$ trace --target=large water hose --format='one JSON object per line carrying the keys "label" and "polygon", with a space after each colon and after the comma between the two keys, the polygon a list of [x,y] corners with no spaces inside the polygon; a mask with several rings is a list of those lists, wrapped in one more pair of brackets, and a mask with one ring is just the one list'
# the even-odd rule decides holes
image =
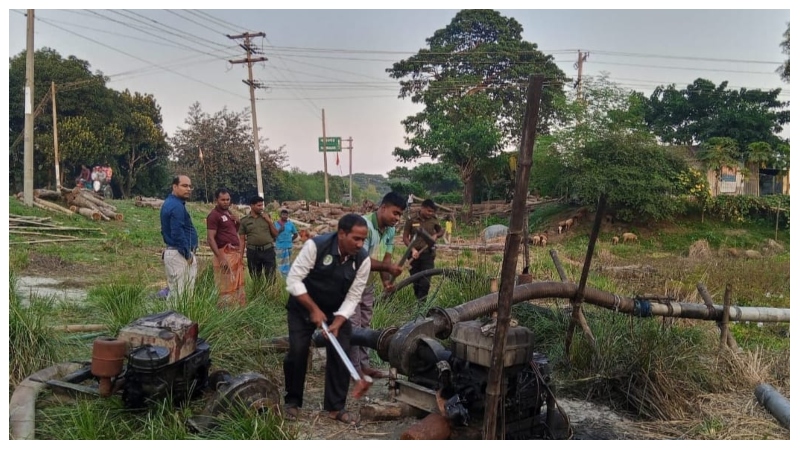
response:
{"label": "large water hose", "polygon": [[[385,354],[389,356],[388,361],[402,373],[407,375],[411,369],[410,361],[416,349],[416,339],[434,336],[440,339],[445,339],[451,334],[453,327],[456,323],[472,320],[491,314],[498,308],[498,293],[492,293],[452,308],[432,308],[427,319],[404,324],[386,343],[389,348],[378,347],[379,355]],[[604,308],[639,317],[663,316],[707,320],[718,320],[722,315],[724,307],[720,305],[710,305],[676,302],[671,301],[657,302],[646,299],[624,297],[587,287],[584,292],[584,301]],[[578,289],[578,284],[548,281],[517,285],[512,294],[512,304],[520,303],[526,300],[548,298],[573,298]],[[776,322],[789,322],[790,316],[789,309],[778,308],[744,307],[730,306],[730,321]]]}
{"label": "large water hose", "polygon": [[47,386],[46,381],[62,377],[80,369],[84,366],[79,363],[64,362],[41,370],[29,376],[16,387],[10,400],[9,409],[9,415],[11,431],[11,438],[17,440],[32,440],[35,436],[35,403],[39,392]]}
{"label": "large water hose", "polygon": [[[724,305],[713,305],[713,309],[701,304],[668,301],[656,302],[650,300],[624,297],[587,287],[584,293],[584,301],[611,310],[640,317],[660,316],[707,320],[717,320],[722,317]],[[575,283],[547,282],[525,283],[514,288],[512,300],[513,304],[532,299],[551,298],[573,298],[578,287]],[[492,293],[455,307],[443,310],[453,323],[476,319],[497,310],[498,294]],[[730,306],[730,321],[774,322],[790,322],[790,310],[786,308],[746,307]]]}
{"label": "large water hose", "polygon": [[778,421],[783,426],[787,429],[790,429],[790,404],[789,400],[779,393],[775,388],[768,384],[762,383],[757,386],[754,392],[758,402],[764,406]]}

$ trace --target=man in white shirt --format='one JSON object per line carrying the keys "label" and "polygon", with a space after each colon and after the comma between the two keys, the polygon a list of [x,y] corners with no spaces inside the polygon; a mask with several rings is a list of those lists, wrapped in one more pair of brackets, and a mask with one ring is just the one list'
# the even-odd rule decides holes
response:
{"label": "man in white shirt", "polygon": [[[287,418],[297,418],[303,402],[303,393],[309,348],[313,332],[325,321],[345,352],[349,352],[352,327],[349,321],[360,301],[371,267],[369,255],[363,247],[368,235],[368,226],[364,218],[356,214],[347,214],[339,220],[337,232],[318,236],[306,242],[291,267],[287,279],[287,290],[290,294],[287,309],[290,348],[284,360],[284,369],[286,393],[284,399]],[[346,398],[349,386],[349,370],[329,342],[326,346],[327,357],[325,378],[324,409],[329,412],[329,418],[350,424],[356,423],[345,408]]]}

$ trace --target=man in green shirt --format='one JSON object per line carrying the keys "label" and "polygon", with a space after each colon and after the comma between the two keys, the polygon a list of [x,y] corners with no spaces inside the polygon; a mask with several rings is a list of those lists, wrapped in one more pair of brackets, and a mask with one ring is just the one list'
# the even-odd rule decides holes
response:
{"label": "man in green shirt", "polygon": [[[371,272],[380,272],[381,281],[386,292],[394,288],[390,276],[396,277],[402,273],[402,268],[391,262],[396,231],[395,227],[401,218],[406,205],[406,198],[392,191],[384,196],[378,210],[367,214],[363,216],[368,226],[368,237],[363,247],[368,250],[371,261]],[[354,327],[370,328],[373,313],[374,293],[374,286],[377,281],[373,275],[362,293],[362,298],[350,320]],[[359,346],[352,346],[349,353],[351,361],[356,369],[363,375],[367,375],[376,378],[383,378],[386,374],[376,369],[371,368],[367,349]]]}
{"label": "man in green shirt", "polygon": [[249,272],[252,278],[264,275],[272,277],[276,268],[275,239],[278,235],[278,231],[268,214],[264,214],[264,199],[258,195],[250,199],[251,213],[241,219],[238,233],[243,256],[246,252]]}
{"label": "man in green shirt", "polygon": [[[412,251],[409,274],[411,275],[435,268],[435,248],[424,242],[413,242],[413,238],[418,229],[422,229],[435,240],[444,235],[444,231],[435,215],[438,208],[431,199],[427,199],[422,202],[421,206],[416,214],[411,214],[409,219],[405,224],[403,232],[403,241],[406,246],[414,244]],[[430,289],[430,277],[422,277],[414,282],[414,292],[418,301],[424,301]]]}

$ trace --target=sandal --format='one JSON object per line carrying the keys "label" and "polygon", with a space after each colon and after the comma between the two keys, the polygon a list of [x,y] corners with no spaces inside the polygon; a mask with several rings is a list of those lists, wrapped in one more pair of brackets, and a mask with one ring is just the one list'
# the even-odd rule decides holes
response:
{"label": "sandal", "polygon": [[285,413],[286,419],[291,421],[295,421],[298,419],[299,415],[299,409],[298,407],[293,405],[288,405],[290,406],[285,407]]}
{"label": "sandal", "polygon": [[328,417],[332,420],[339,421],[346,424],[354,426],[358,425],[356,421],[352,419],[351,413],[344,409],[337,412],[335,416],[331,415],[334,412],[329,412]]}

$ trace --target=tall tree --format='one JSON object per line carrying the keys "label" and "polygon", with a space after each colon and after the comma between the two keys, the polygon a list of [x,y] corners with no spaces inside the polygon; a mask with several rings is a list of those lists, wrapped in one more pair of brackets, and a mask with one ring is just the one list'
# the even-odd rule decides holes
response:
{"label": "tall tree", "polygon": [[[195,186],[195,198],[212,201],[214,190],[224,186],[232,191],[234,200],[245,199],[257,194],[252,133],[248,111],[232,112],[225,109],[213,114],[203,112],[199,103],[195,103],[190,108],[186,122],[187,128],[179,128],[170,142],[172,147],[170,158],[176,162],[176,169],[190,176]],[[275,198],[278,191],[276,174],[285,162],[286,156],[282,149],[271,149],[264,145],[259,151],[262,170],[262,177],[265,181],[265,197]]]}
{"label": "tall tree", "polygon": [[681,145],[696,145],[715,137],[729,137],[737,142],[740,153],[740,159],[745,159],[744,151],[751,142],[766,142],[774,148],[784,140],[778,135],[789,120],[788,103],[780,101],[777,97],[782,89],[775,89],[767,91],[747,89],[728,90],[726,81],[717,86],[709,80],[698,79],[680,91],[673,85],[657,87],[644,105],[645,120],[652,131],[664,142]]}
{"label": "tall tree", "polygon": [[[74,56],[63,58],[55,49],[43,48],[34,52],[34,108],[41,105],[41,110],[34,122],[35,135],[34,150],[34,186],[43,186],[54,182],[53,132],[52,111],[49,92],[53,81],[57,86],[58,112],[59,127],[65,127],[60,137],[60,143],[64,148],[66,154],[60,155],[64,165],[62,172],[66,178],[83,164],[90,165],[98,161],[106,145],[119,137],[115,130],[109,128],[110,118],[114,116],[109,113],[109,91],[105,86],[106,78],[101,74],[92,74],[89,63]],[[21,138],[25,121],[24,94],[26,63],[26,55],[23,51],[9,59],[9,127],[10,189],[14,191],[22,188],[24,146]],[[69,157],[70,146],[76,151],[80,158],[93,158],[76,160]],[[70,143],[70,137],[74,133],[81,141],[81,145]]]}
{"label": "tall tree", "polygon": [[782,80],[789,84],[790,80],[790,62],[789,58],[790,52],[790,25],[791,24],[787,23],[787,28],[783,35],[784,39],[780,44],[783,53],[787,55],[787,59],[785,61],[777,70]]}
{"label": "tall tree", "polygon": [[[400,80],[400,98],[410,98],[413,102],[424,106],[423,111],[404,120],[407,148],[396,148],[393,153],[398,160],[407,162],[426,157],[453,165],[458,168],[464,187],[464,199],[468,213],[471,207],[476,174],[500,149],[517,144],[521,136],[527,80],[534,73],[546,74],[554,82],[563,81],[567,78],[554,62],[552,56],[541,53],[535,44],[521,40],[522,26],[515,20],[492,10],[464,10],[459,12],[445,28],[437,30],[426,42],[428,46],[409,58],[396,63],[387,71],[391,77]],[[540,131],[546,131],[555,119],[553,99],[563,94],[557,89],[548,89],[543,99],[539,125]]]}
{"label": "tall tree", "polygon": [[162,125],[162,118],[160,108],[151,94],[131,93],[127,89],[118,96],[118,104],[121,111],[118,118],[124,137],[119,144],[120,152],[116,160],[116,165],[121,176],[111,180],[118,183],[124,197],[130,197],[139,179],[147,176],[150,168],[166,161],[168,154],[168,147]]}

